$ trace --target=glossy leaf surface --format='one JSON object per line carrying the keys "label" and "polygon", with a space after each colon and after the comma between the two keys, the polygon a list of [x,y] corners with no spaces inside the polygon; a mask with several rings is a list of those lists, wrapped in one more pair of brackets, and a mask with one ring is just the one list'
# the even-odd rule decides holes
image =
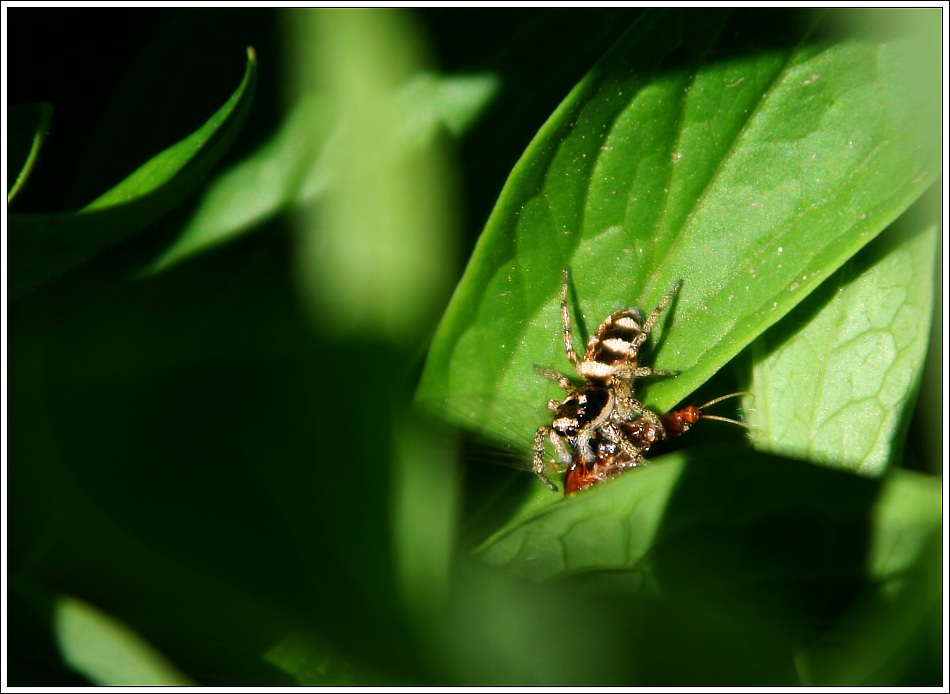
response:
{"label": "glossy leaf surface", "polygon": [[[632,304],[651,309],[677,279],[685,281],[666,325],[657,331],[656,368],[682,371],[680,376],[651,383],[645,400],[662,411],[676,404],[790,310],[905,209],[938,176],[937,150],[928,146],[930,111],[905,93],[904,71],[914,51],[902,40],[881,43],[851,38],[832,43],[817,37],[817,27],[760,23],[766,17],[757,13],[646,13],[576,88],[540,132],[511,175],[433,343],[418,396],[423,406],[446,410],[455,422],[465,425],[452,401],[468,402],[464,413],[491,430],[511,430],[524,442],[544,419],[544,402],[558,391],[533,371],[534,364],[569,371],[561,344],[557,300],[562,266],[571,265],[578,345],[610,311]],[[533,413],[524,424],[507,419],[512,399]]]}

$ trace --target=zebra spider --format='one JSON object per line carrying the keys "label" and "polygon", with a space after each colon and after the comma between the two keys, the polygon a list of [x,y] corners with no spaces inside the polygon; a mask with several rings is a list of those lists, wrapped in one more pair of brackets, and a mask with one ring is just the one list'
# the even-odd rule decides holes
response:
{"label": "zebra spider", "polygon": [[610,314],[590,339],[583,358],[575,352],[568,302],[569,270],[566,266],[563,272],[560,305],[565,354],[584,382],[576,387],[568,377],[554,370],[536,367],[540,374],[555,381],[568,395],[563,401],[550,400],[547,407],[554,415],[552,423],[538,428],[534,440],[533,472],[554,492],[557,488],[544,473],[544,440],[550,440],[560,462],[569,467],[578,456],[585,465],[595,464],[600,446],[615,446],[625,460],[633,464],[641,459],[643,449],[621,431],[621,426],[639,416],[654,428],[663,429],[661,419],[633,397],[630,384],[634,378],[650,376],[672,376],[679,372],[662,371],[638,364],[637,353],[664,310],[681,286],[681,281],[676,283],[644,321],[638,308],[627,308]]}
{"label": "zebra spider", "polygon": [[577,491],[644,462],[644,456],[653,443],[682,435],[701,418],[726,422],[749,428],[745,423],[717,415],[702,414],[703,409],[729,398],[748,394],[741,391],[718,397],[698,407],[692,405],[671,411],[659,418],[659,426],[652,418],[642,417],[618,425],[623,441],[633,446],[634,454],[630,455],[630,446],[624,447],[604,436],[602,431],[597,431],[589,442],[596,453],[595,461],[586,461],[580,456],[575,454],[565,476],[565,495],[572,495]]}

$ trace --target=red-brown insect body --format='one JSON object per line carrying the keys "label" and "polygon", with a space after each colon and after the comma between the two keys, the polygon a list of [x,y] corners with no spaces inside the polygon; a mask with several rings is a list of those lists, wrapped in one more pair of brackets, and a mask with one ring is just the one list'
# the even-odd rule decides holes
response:
{"label": "red-brown insect body", "polygon": [[661,418],[665,432],[668,437],[673,437],[681,435],[687,431],[694,424],[701,418],[701,408],[691,405],[678,410],[674,410],[668,413]]}
{"label": "red-brown insect body", "polygon": [[598,482],[603,482],[609,477],[628,469],[640,465],[644,462],[644,454],[649,448],[647,441],[652,442],[661,428],[642,417],[619,427],[623,441],[614,441],[603,432],[591,442],[596,454],[595,460],[586,462],[581,454],[575,454],[565,475],[565,495],[569,496]]}
{"label": "red-brown insect body", "polygon": [[570,496],[578,491],[587,487],[597,481],[596,477],[593,475],[592,464],[588,464],[579,456],[575,456],[564,477],[564,490],[566,496]]}
{"label": "red-brown insect body", "polygon": [[661,417],[659,424],[642,417],[624,424],[621,429],[626,439],[645,452],[655,442],[667,438],[666,429],[666,425]]}
{"label": "red-brown insect body", "polygon": [[580,490],[599,482],[603,482],[609,477],[643,463],[643,458],[631,458],[618,449],[614,452],[601,455],[592,463],[585,462],[581,456],[575,456],[565,475],[564,481],[565,495],[570,496]]}

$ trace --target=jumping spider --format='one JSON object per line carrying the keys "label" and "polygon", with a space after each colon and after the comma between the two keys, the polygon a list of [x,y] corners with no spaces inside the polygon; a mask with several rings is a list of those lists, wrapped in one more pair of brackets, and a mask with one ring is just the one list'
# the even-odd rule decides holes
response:
{"label": "jumping spider", "polygon": [[678,373],[658,370],[638,363],[637,356],[638,350],[681,285],[678,281],[644,321],[638,308],[629,308],[614,312],[606,318],[589,341],[583,359],[574,349],[568,298],[569,282],[569,268],[564,268],[560,302],[565,354],[584,382],[576,387],[568,377],[554,370],[536,367],[539,373],[555,381],[568,395],[563,401],[551,400],[547,407],[554,415],[552,423],[538,428],[534,441],[533,471],[554,492],[557,488],[544,473],[544,441],[550,439],[561,463],[570,467],[576,456],[588,466],[597,460],[596,449],[603,445],[615,446],[627,462],[640,461],[643,449],[622,433],[621,426],[639,417],[655,428],[663,429],[661,419],[632,396],[631,383],[634,378],[650,376],[672,376]]}

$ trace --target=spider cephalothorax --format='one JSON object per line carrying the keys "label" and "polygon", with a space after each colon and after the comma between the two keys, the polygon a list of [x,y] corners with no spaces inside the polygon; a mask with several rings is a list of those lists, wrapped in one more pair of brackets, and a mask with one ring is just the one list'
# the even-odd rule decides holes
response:
{"label": "spider cephalothorax", "polygon": [[562,465],[569,465],[577,458],[587,464],[595,463],[597,453],[591,443],[595,438],[599,444],[614,446],[626,457],[632,460],[642,455],[635,443],[623,434],[620,426],[640,417],[656,427],[662,427],[659,417],[632,396],[631,383],[634,378],[677,374],[638,364],[638,351],[682,283],[677,282],[644,321],[638,308],[628,308],[610,314],[590,339],[583,357],[575,351],[568,303],[569,269],[565,267],[561,291],[560,304],[565,354],[583,381],[582,385],[576,387],[568,377],[554,370],[538,368],[539,373],[555,381],[568,395],[563,401],[551,400],[547,407],[554,415],[552,423],[538,428],[534,442],[533,470],[553,490],[558,489],[544,474],[544,441],[550,440]]}

